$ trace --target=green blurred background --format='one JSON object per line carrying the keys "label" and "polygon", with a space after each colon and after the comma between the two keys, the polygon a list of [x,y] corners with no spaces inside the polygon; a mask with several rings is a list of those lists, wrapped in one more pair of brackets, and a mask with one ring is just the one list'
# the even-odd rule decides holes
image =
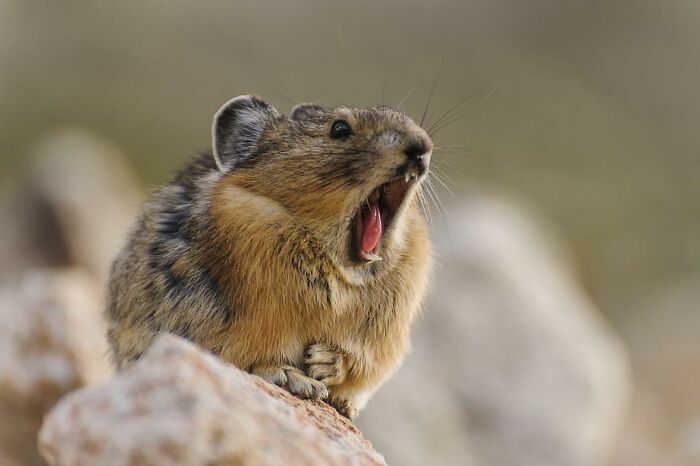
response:
{"label": "green blurred background", "polygon": [[190,153],[208,146],[210,116],[229,96],[257,92],[287,112],[295,100],[350,104],[397,103],[415,86],[404,107],[414,118],[421,115],[441,57],[442,65],[433,105],[436,117],[462,98],[472,95],[459,114],[465,117],[437,134],[437,145],[465,145],[441,156],[449,165],[452,190],[480,183],[495,185],[532,200],[550,214],[575,247],[584,282],[602,308],[611,313],[639,298],[650,286],[700,272],[700,92],[700,7],[695,1],[536,1],[500,0],[457,2],[261,2],[127,1],[122,2],[3,0],[0,5],[0,164],[5,179],[21,168],[39,135],[62,125],[84,126],[112,139],[132,157],[146,184],[164,180]]}
{"label": "green blurred background", "polygon": [[[197,2],[192,0],[107,2],[90,0],[0,0],[0,179],[5,182],[23,171],[40,137],[62,127],[84,127],[113,141],[128,154],[145,186],[164,181],[193,152],[208,147],[210,117],[229,97],[250,92],[262,95],[286,113],[297,102],[362,105],[405,102],[406,111],[419,120],[439,67],[439,76],[428,120],[433,121],[460,99],[471,96],[455,115],[462,117],[436,135],[436,144],[450,149],[435,156],[456,199],[472,189],[498,191],[527,200],[548,215],[574,248],[576,266],[584,287],[634,351],[635,343],[628,331],[638,309],[679,284],[700,282],[700,2],[688,0],[585,0],[359,1],[287,1]],[[685,298],[682,315],[697,315],[698,301]],[[663,304],[653,308],[661,328],[665,324]],[[698,395],[682,395],[700,407]],[[446,203],[452,195],[441,189]]]}

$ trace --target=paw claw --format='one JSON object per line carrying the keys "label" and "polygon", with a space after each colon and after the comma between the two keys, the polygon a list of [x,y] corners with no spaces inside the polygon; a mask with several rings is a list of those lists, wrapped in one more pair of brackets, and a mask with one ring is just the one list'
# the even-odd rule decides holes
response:
{"label": "paw claw", "polygon": [[287,378],[287,389],[293,394],[304,399],[325,399],[329,396],[329,391],[326,385],[306,375],[299,369],[292,367],[286,367],[284,368]]}
{"label": "paw claw", "polygon": [[329,391],[326,385],[304,374],[300,369],[290,366],[271,366],[269,367],[261,367],[253,369],[252,373],[259,376],[268,382],[286,389],[291,393],[296,396],[303,399],[325,399],[329,396]]}
{"label": "paw claw", "polygon": [[335,398],[333,397],[326,401],[341,415],[351,420],[354,420],[359,412],[352,404],[349,400],[345,399]]}
{"label": "paw claw", "polygon": [[285,387],[287,383],[287,376],[285,372],[282,367],[272,366],[267,366],[263,367],[258,367],[254,368],[251,372],[256,375],[257,375],[267,382],[278,386]]}
{"label": "paw claw", "polygon": [[339,385],[345,380],[346,376],[345,360],[342,353],[324,344],[313,344],[306,348],[305,353],[305,361],[307,369],[307,374],[314,379],[320,381],[326,386]]}

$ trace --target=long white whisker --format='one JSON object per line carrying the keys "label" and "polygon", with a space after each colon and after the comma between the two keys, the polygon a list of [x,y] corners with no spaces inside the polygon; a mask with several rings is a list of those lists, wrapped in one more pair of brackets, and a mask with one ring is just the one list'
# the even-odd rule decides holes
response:
{"label": "long white whisker", "polygon": [[430,206],[426,199],[425,194],[424,188],[425,187],[421,186],[419,191],[418,192],[419,197],[424,210],[424,212],[429,223],[432,223],[432,213],[430,209]]}
{"label": "long white whisker", "polygon": [[438,202],[436,197],[436,193],[435,193],[429,178],[426,178],[425,182],[426,192],[430,198],[433,202],[440,215],[443,216],[443,213],[441,207]]}
{"label": "long white whisker", "polygon": [[438,194],[438,193],[431,181],[430,179],[428,184],[430,188],[433,192],[435,196],[436,201],[439,203],[442,209],[442,213],[445,217],[445,218],[450,225],[450,226],[453,224],[449,211]]}
{"label": "long white whisker", "polygon": [[432,168],[432,170],[439,174],[441,176],[445,178],[450,184],[454,186],[456,185],[454,181],[439,165],[435,164],[434,164]]}
{"label": "long white whisker", "polygon": [[447,237],[447,241],[451,249],[453,246],[452,233],[456,228],[454,223],[448,210],[444,205],[440,199],[437,192],[431,182],[427,182],[428,193],[432,192],[431,198],[441,212],[441,218],[444,229]]}
{"label": "long white whisker", "polygon": [[443,186],[452,197],[452,198],[457,199],[457,198],[450,188],[449,188],[447,184],[441,180],[436,171],[433,171],[431,174],[435,179],[438,182]]}
{"label": "long white whisker", "polygon": [[[471,179],[471,176],[468,175],[463,171],[449,162],[449,161],[444,158],[440,158],[442,159],[439,159],[439,163],[443,163],[444,164],[450,169],[454,171],[460,175],[461,176],[466,178]],[[438,161],[436,158],[436,160],[434,163]]]}
{"label": "long white whisker", "polygon": [[427,221],[429,219],[428,214],[425,207],[424,203],[424,199],[423,199],[421,190],[419,190],[417,194],[418,194],[418,200],[422,210]]}

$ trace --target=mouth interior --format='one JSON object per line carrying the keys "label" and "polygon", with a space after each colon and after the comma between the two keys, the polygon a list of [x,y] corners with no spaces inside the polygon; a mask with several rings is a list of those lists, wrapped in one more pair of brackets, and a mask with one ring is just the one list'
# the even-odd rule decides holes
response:
{"label": "mouth interior", "polygon": [[378,251],[384,233],[391,223],[402,203],[413,179],[405,176],[401,176],[376,188],[359,208],[353,220],[353,243],[352,247],[355,256],[362,261],[370,261],[381,260]]}

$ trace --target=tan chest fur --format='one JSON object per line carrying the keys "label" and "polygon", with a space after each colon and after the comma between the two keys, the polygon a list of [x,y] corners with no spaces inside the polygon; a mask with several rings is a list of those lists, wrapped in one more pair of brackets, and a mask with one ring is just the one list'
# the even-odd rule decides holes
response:
{"label": "tan chest fur", "polygon": [[348,379],[336,391],[370,390],[391,374],[406,351],[411,325],[418,313],[420,301],[426,289],[430,252],[423,218],[413,210],[409,211],[401,233],[403,246],[399,252],[376,266],[375,275],[368,271],[363,278],[350,280],[345,272],[327,253],[322,238],[318,238],[280,204],[239,187],[234,176],[216,185],[212,198],[211,210],[213,222],[212,243],[217,246],[210,252],[230,259],[213,272],[221,282],[233,315],[230,325],[216,336],[217,346],[223,348],[221,357],[240,367],[246,368],[267,363],[301,365],[305,346],[321,341],[335,345],[349,355]]}

